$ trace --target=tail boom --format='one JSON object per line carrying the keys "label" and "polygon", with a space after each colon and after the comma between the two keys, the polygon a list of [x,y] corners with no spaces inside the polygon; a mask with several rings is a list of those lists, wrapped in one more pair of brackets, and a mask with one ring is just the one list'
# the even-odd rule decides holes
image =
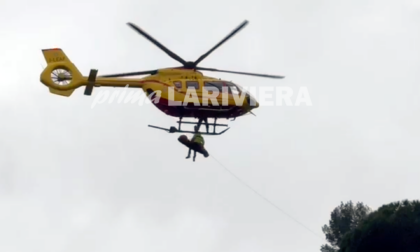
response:
{"label": "tail boom", "polygon": [[89,76],[83,76],[75,65],[69,59],[62,49],[58,48],[52,49],[43,49],[42,52],[47,65],[40,76],[40,81],[49,88],[50,92],[54,94],[68,97],[72,94],[74,90],[82,86],[86,86],[85,93],[87,95],[91,95],[93,87],[98,87],[102,86],[111,87],[127,87],[125,86],[141,88],[143,87],[142,79],[105,78],[96,78],[97,70],[92,69]]}

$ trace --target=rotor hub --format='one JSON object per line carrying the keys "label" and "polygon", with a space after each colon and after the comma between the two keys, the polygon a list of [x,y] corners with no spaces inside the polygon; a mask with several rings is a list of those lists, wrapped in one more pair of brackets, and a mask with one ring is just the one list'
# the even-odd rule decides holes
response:
{"label": "rotor hub", "polygon": [[196,68],[196,66],[194,62],[190,61],[189,61],[183,66],[188,69],[192,69]]}

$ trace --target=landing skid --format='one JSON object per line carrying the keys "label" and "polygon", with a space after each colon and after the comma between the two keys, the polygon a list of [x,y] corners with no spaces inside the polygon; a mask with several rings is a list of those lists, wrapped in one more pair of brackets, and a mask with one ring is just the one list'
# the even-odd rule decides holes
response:
{"label": "landing skid", "polygon": [[[228,127],[228,125],[224,124],[216,124],[216,119],[215,117],[214,123],[210,124],[207,122],[207,119],[201,119],[200,118],[198,122],[182,122],[182,118],[180,118],[180,121],[177,121],[178,125],[178,128],[177,128],[173,126],[168,129],[156,126],[151,125],[147,125],[150,127],[166,131],[169,133],[193,133],[191,134],[197,133],[194,131],[187,131],[181,130],[181,124],[190,124],[197,125],[197,129],[198,133],[202,134],[203,135],[220,135],[226,132],[226,131],[230,129],[228,128],[220,132],[216,133],[216,127],[219,126],[224,127]],[[206,127],[206,132],[201,132],[199,131],[200,127],[203,122],[203,120]],[[213,132],[209,132],[209,126],[213,126]]]}

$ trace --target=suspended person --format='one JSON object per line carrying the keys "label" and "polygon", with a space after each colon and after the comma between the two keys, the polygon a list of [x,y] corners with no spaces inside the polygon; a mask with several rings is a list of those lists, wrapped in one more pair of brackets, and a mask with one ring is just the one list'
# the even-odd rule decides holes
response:
{"label": "suspended person", "polygon": [[207,158],[209,155],[207,151],[205,150],[204,145],[205,144],[204,139],[200,133],[198,131],[198,127],[194,125],[194,129],[195,133],[191,140],[188,140],[187,136],[186,135],[182,135],[178,138],[179,142],[180,142],[189,148],[188,155],[185,159],[189,159],[191,155],[191,150],[195,151],[194,152],[193,161],[195,162],[196,155],[196,151],[204,155],[203,156]]}

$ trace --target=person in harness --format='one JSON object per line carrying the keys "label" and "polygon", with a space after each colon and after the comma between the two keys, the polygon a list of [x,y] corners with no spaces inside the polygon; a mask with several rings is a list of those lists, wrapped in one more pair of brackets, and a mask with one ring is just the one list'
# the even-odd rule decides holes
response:
{"label": "person in harness", "polygon": [[185,159],[189,159],[191,155],[191,150],[195,151],[194,152],[193,161],[195,162],[196,155],[196,151],[204,155],[203,156],[207,158],[209,155],[207,151],[205,150],[204,146],[205,142],[203,137],[202,136],[198,131],[198,127],[194,125],[194,129],[195,133],[191,140],[188,140],[187,136],[185,135],[180,136],[178,140],[183,144],[189,148],[188,155]]}

